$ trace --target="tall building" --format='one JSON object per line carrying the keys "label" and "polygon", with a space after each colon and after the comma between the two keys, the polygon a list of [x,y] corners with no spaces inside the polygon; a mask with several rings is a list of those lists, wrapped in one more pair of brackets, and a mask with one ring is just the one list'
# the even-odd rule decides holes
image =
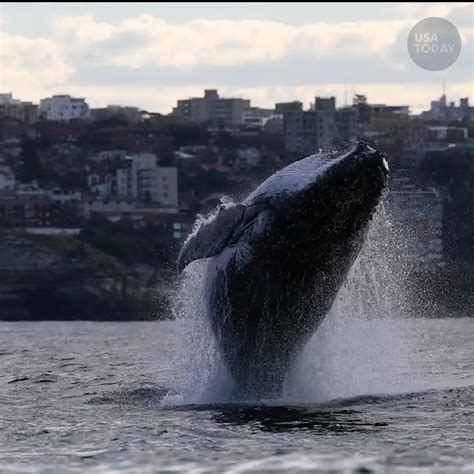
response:
{"label": "tall building", "polygon": [[84,98],[74,98],[68,95],[56,95],[51,98],[45,98],[40,101],[40,115],[50,121],[69,121],[73,119],[85,119],[89,118],[89,107]]}
{"label": "tall building", "polygon": [[314,110],[304,111],[299,105],[299,103],[294,103],[294,106],[286,109],[283,113],[284,119],[284,128],[285,144],[288,151],[306,154],[312,154],[322,150],[330,149],[333,139],[337,136],[335,98],[326,98],[316,97]]}
{"label": "tall building", "polygon": [[356,108],[352,107],[342,107],[336,111],[336,126],[338,134],[338,138],[346,142],[354,142],[358,137],[360,133],[359,129],[359,125],[358,112]]}
{"label": "tall building", "polygon": [[178,207],[178,201],[177,168],[173,167],[159,167],[157,163],[157,156],[151,153],[142,153],[132,158],[130,167],[117,170],[117,192],[120,197],[127,198],[147,203],[154,203],[169,207]]}
{"label": "tall building", "polygon": [[173,110],[174,115],[199,123],[210,122],[221,122],[231,125],[240,125],[244,123],[244,112],[250,108],[250,100],[238,98],[221,98],[216,90],[204,90],[204,97],[178,100],[177,105]]}
{"label": "tall building", "polygon": [[13,99],[12,93],[5,94],[3,92],[0,96],[0,117],[9,117],[18,119],[27,124],[31,124],[37,120],[39,112],[38,105],[28,102],[24,102],[17,99]]}

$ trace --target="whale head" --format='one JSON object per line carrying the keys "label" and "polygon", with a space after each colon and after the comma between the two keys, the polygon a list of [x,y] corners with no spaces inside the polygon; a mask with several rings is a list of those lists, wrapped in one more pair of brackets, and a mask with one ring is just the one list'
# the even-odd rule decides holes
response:
{"label": "whale head", "polygon": [[[250,194],[241,204],[249,208],[256,207],[273,210],[266,219],[268,231],[264,232],[266,248],[280,247],[277,251],[288,251],[317,246],[341,243],[345,240],[351,240],[360,232],[365,230],[376,208],[389,177],[389,170],[385,155],[368,146],[365,142],[359,142],[348,152],[343,154],[331,153],[319,153],[293,163],[271,176]],[[253,228],[247,224],[247,232],[251,233]],[[278,228],[277,234],[272,230]]]}
{"label": "whale head", "polygon": [[294,250],[317,246],[324,242],[341,243],[365,228],[375,209],[388,179],[389,171],[385,155],[368,146],[365,142],[359,142],[347,153],[319,153],[293,163],[272,175],[245,198],[242,202],[223,208],[209,221],[202,225],[187,240],[181,251],[178,264],[180,271],[193,260],[216,256],[225,248],[246,244],[265,252],[290,252]]}

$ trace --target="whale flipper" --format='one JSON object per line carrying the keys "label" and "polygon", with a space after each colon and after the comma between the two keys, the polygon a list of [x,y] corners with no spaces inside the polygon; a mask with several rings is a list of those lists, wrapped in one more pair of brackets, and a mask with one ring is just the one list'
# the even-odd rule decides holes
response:
{"label": "whale flipper", "polygon": [[180,273],[190,263],[194,260],[216,256],[226,247],[238,241],[242,235],[255,221],[260,212],[270,207],[266,202],[259,202],[248,206],[240,204],[234,205],[221,209],[212,221],[201,225],[196,233],[189,239],[185,243],[179,255],[178,262],[178,269]]}
{"label": "whale flipper", "polygon": [[179,255],[178,262],[178,269],[180,273],[191,262],[198,259],[211,257],[219,254],[232,238],[243,217],[245,208],[242,204],[236,205],[221,209],[212,221],[201,225],[196,233],[189,239],[185,243]]}

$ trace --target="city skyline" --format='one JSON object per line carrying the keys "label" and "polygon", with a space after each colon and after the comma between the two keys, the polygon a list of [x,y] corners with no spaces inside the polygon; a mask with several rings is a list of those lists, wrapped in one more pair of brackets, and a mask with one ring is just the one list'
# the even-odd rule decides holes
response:
{"label": "city skyline", "polygon": [[[222,96],[249,98],[254,106],[267,107],[283,101],[300,100],[307,104],[317,96],[335,96],[339,105],[350,104],[353,93],[366,94],[371,103],[405,103],[416,113],[428,109],[430,101],[442,95],[444,81],[449,99],[468,97],[473,101],[472,72],[472,5],[463,3],[449,4],[384,4],[379,11],[368,4],[358,4],[356,13],[350,5],[317,4],[307,11],[285,3],[274,8],[267,4],[223,4],[218,7],[205,3],[195,5],[151,4],[121,4],[112,10],[104,4],[30,4],[28,19],[24,14],[24,4],[4,3],[1,8],[1,90],[23,100],[38,102],[42,98],[63,93],[86,98],[92,107],[101,107],[109,104],[132,105],[154,112],[169,114],[178,99],[199,96],[205,88],[218,88]],[[437,14],[452,21],[459,29],[463,42],[461,54],[456,63],[447,70],[435,73],[422,70],[412,63],[406,51],[406,33],[419,19]]]}

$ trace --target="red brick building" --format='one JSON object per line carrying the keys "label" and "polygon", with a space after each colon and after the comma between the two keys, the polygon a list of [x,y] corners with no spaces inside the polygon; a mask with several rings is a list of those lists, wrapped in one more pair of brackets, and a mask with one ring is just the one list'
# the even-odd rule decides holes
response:
{"label": "red brick building", "polygon": [[35,122],[38,118],[39,114],[38,105],[34,104],[30,102],[19,102],[21,103],[0,104],[0,117],[8,117],[15,118],[29,125]]}
{"label": "red brick building", "polygon": [[50,200],[45,198],[36,199],[18,198],[14,196],[5,196],[0,196],[0,228],[15,228],[38,227],[55,227],[58,223],[58,210],[56,204]]}

